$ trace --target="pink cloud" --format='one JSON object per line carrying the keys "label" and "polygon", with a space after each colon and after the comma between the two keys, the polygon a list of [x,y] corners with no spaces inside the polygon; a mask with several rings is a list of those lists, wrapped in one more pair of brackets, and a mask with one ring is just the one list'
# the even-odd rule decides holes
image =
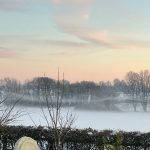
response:
{"label": "pink cloud", "polygon": [[102,45],[112,46],[113,41],[114,41],[113,37],[111,37],[109,33],[106,31],[96,31],[98,32],[94,31],[89,32],[91,31],[87,31],[86,33],[79,35],[80,39],[81,37],[82,39],[87,41],[90,42]]}
{"label": "pink cloud", "polygon": [[[94,0],[51,0],[57,5],[61,8],[62,12],[58,11],[55,15],[55,20],[54,20],[58,28],[62,30],[62,32],[64,32],[71,35],[76,37],[83,41],[93,45],[116,49],[145,49],[150,48],[150,42],[148,41],[135,40],[130,38],[130,37],[125,38],[123,35],[118,36],[117,33],[112,33],[110,32],[106,29],[99,29],[94,30],[89,26],[88,21],[90,20],[91,8],[93,1]],[[121,4],[121,8],[115,5],[119,2],[117,1],[111,1],[107,0],[106,2],[102,2],[106,5],[111,2],[112,5],[118,9],[122,9],[124,10],[124,8]],[[62,6],[65,6],[65,9],[62,9]],[[127,12],[126,11],[122,11],[125,12]]]}
{"label": "pink cloud", "polygon": [[[55,22],[59,29],[60,29],[64,32],[69,34],[75,36],[83,41],[87,41],[86,42],[103,46],[112,47],[114,47],[113,43],[114,41],[114,37],[110,35],[107,31],[96,31],[89,28],[88,24],[88,20],[90,20],[90,8],[93,1],[91,0],[54,0],[52,1],[56,4],[65,4],[66,7],[67,5],[69,6],[64,8],[66,9],[61,12],[57,11],[59,12],[55,15]],[[72,7],[74,8],[70,10],[70,7]],[[68,11],[67,9],[68,7]]]}
{"label": "pink cloud", "polygon": [[69,22],[74,24],[78,24],[76,23],[82,24],[84,21],[89,19],[90,17],[90,12],[92,1],[93,0],[52,0],[53,3],[59,8],[54,17],[56,19],[67,23]]}
{"label": "pink cloud", "polygon": [[127,49],[137,49],[135,50],[140,49],[150,49],[150,41],[139,40],[129,39],[131,38],[125,39],[122,38],[120,42],[117,43],[118,47],[118,48]]}
{"label": "pink cloud", "polygon": [[93,0],[50,0],[55,4],[65,4],[63,3],[70,4],[86,4],[91,2]]}
{"label": "pink cloud", "polygon": [[25,0],[0,0],[0,10],[7,10],[8,12],[8,10],[12,11],[13,10],[20,10],[24,9],[25,5],[27,1]]}
{"label": "pink cloud", "polygon": [[[139,40],[132,38],[128,37],[124,37],[123,34],[119,36],[118,37],[117,33],[112,33],[106,30],[94,30],[89,27],[86,25],[86,21],[80,17],[79,13],[76,14],[72,13],[74,14],[61,14],[61,15],[56,17],[55,20],[55,22],[58,28],[62,30],[62,31],[66,33],[74,36],[78,38],[83,41],[85,41],[89,43],[94,44],[98,46],[101,46],[109,48],[118,49],[149,49],[150,47],[150,41]],[[78,22],[77,24],[75,23]]]}
{"label": "pink cloud", "polygon": [[53,0],[51,1],[55,4],[61,4],[62,2],[62,0]]}
{"label": "pink cloud", "polygon": [[[73,17],[69,19],[69,18],[69,15],[63,16],[62,15],[55,19],[55,22],[60,29],[64,32],[74,36],[78,38],[83,41],[85,41],[89,43],[99,45],[101,46],[112,47],[110,48],[118,46],[115,44],[114,43],[116,39],[115,36],[111,35],[108,31],[98,30],[93,30],[87,27],[86,26],[86,22],[85,22],[80,18],[79,17],[77,18]],[[78,22],[78,24],[75,24],[75,22]],[[68,18],[68,19],[64,19],[67,18]],[[74,18],[73,20],[71,19]]]}
{"label": "pink cloud", "polygon": [[4,48],[1,48],[0,46],[0,58],[11,58],[16,56],[18,54],[16,52],[9,50],[8,50]]}

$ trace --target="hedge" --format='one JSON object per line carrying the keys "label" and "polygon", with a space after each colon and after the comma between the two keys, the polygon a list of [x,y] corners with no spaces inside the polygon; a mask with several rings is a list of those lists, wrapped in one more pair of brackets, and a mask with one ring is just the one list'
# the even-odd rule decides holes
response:
{"label": "hedge", "polygon": [[[114,145],[117,141],[117,132],[111,130],[99,131],[90,128],[88,129],[82,129],[84,130],[76,129],[63,129],[63,134],[64,132],[65,136],[62,146],[64,150],[106,150],[105,145]],[[34,127],[28,126],[30,127],[18,126],[1,126],[0,129],[0,150],[13,150],[14,145],[17,140],[23,136],[27,136],[31,137],[37,141],[39,145],[44,147],[48,150],[55,150],[53,149],[54,139],[54,129],[50,128],[51,129],[47,129],[43,127]],[[150,148],[150,133],[131,132],[127,132],[119,131],[122,137],[121,146],[121,150],[149,150]]]}

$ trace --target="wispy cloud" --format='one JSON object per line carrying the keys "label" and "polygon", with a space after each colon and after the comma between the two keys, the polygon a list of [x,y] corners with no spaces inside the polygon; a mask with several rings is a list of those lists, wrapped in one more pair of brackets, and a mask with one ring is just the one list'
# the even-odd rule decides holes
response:
{"label": "wispy cloud", "polygon": [[22,10],[24,8],[26,1],[27,0],[0,0],[0,10],[8,10],[6,11],[15,10]]}
{"label": "wispy cloud", "polygon": [[14,51],[10,50],[6,48],[0,47],[0,58],[12,58],[17,56],[17,53]]}
{"label": "wispy cloud", "polygon": [[[66,33],[74,36],[85,42],[91,43],[94,44],[101,46],[112,47],[117,47],[113,45],[114,40],[113,36],[109,36],[111,35],[106,31],[102,30],[96,31],[98,30],[94,30],[89,27],[88,22],[90,20],[90,16],[91,10],[92,0],[53,0],[54,4],[58,5],[60,7],[59,5],[63,6],[64,3],[65,5],[65,10],[62,11],[64,12],[60,12],[58,11],[55,15],[55,22],[58,28],[62,30],[62,31]],[[70,10],[70,7],[72,7],[74,8]]]}
{"label": "wispy cloud", "polygon": [[70,41],[66,41],[52,40],[46,40],[48,41],[43,41],[45,44],[45,42],[50,45],[57,46],[63,47],[61,46],[68,47],[75,47],[80,48],[89,47],[89,44],[88,43],[74,42]]}
{"label": "wispy cloud", "polygon": [[148,40],[135,39],[130,37],[124,37],[124,35],[119,35],[116,33],[112,33],[106,30],[94,30],[82,25],[73,25],[66,23],[61,19],[61,20],[56,20],[57,26],[64,32],[74,36],[78,38],[82,41],[86,42],[90,44],[93,44],[97,46],[110,48],[117,49],[149,49],[150,47],[150,41]]}
{"label": "wispy cloud", "polygon": [[[118,36],[115,32],[113,33],[106,29],[94,29],[89,25],[91,13],[91,8],[94,1],[90,0],[52,0],[55,5],[60,8],[61,8],[62,11],[57,11],[55,15],[54,20],[57,26],[61,31],[76,37],[82,41],[97,46],[116,49],[136,49],[134,48],[140,49],[144,48],[145,49],[150,48],[150,41],[145,41],[138,39],[140,40],[129,38],[131,37],[125,38],[122,32],[122,36]],[[105,5],[106,5],[111,1],[107,1]],[[116,5],[118,1],[115,1]],[[121,8],[116,7],[120,10]],[[102,4],[106,2],[102,2],[101,0]],[[113,1],[110,2],[113,4]]]}
{"label": "wispy cloud", "polygon": [[66,3],[64,4],[86,4],[92,1],[93,0],[50,0],[55,4],[59,4],[58,5]]}
{"label": "wispy cloud", "polygon": [[[61,26],[62,31],[69,34],[73,35],[77,37],[82,40],[75,41],[69,40],[58,40],[50,39],[46,37],[29,35],[28,36],[10,35],[4,36],[0,35],[0,43],[10,45],[14,43],[14,42],[19,44],[16,45],[20,45],[25,44],[29,46],[24,49],[29,50],[30,50],[30,47],[34,50],[42,48],[43,49],[49,49],[49,51],[52,51],[54,47],[58,48],[62,48],[63,51],[59,52],[61,56],[62,55],[65,55],[68,51],[68,53],[72,53],[73,50],[80,52],[77,50],[84,51],[90,48],[92,51],[92,47],[104,47],[112,49],[122,49],[126,50],[139,49],[150,49],[150,41],[148,40],[135,39],[133,38],[116,35],[111,33],[107,31],[95,31],[85,28],[78,27],[72,26],[73,28],[65,26]],[[13,49],[17,49],[18,50],[23,51],[23,48],[19,47],[13,47]],[[9,51],[1,46],[0,50],[2,50]],[[10,54],[15,55],[10,50]]]}
{"label": "wispy cloud", "polygon": [[23,35],[25,36],[21,35],[0,35],[0,43],[10,44],[15,42],[16,43],[20,44],[24,43],[30,45],[37,46],[35,45],[39,46],[43,46],[42,47],[47,46],[51,46],[68,47],[76,47],[80,48],[89,47],[90,45],[86,42],[77,41],[67,40],[57,40],[46,37],[39,35]]}
{"label": "wispy cloud", "polygon": [[134,39],[129,38],[127,39],[123,38],[125,39],[120,40],[120,42],[116,43],[116,45],[118,48],[127,49],[136,49],[136,50],[140,49],[144,50],[142,49],[150,49],[150,40],[146,40]]}
{"label": "wispy cloud", "polygon": [[[69,18],[67,14],[65,17],[61,16],[57,18],[55,18],[55,23],[56,23],[58,28],[62,30],[62,32],[64,32],[68,34],[72,35],[76,37],[82,41],[86,42],[90,44],[93,44],[97,46],[101,46],[109,48],[119,48],[121,46],[120,43],[120,39],[118,40],[118,37],[116,37],[108,31],[102,30],[94,30],[88,27],[83,24],[83,21],[78,22],[78,24],[75,24],[74,20],[72,20],[70,19],[75,17],[71,16]],[[124,44],[126,44],[125,42]],[[70,21],[67,21],[68,20]]]}

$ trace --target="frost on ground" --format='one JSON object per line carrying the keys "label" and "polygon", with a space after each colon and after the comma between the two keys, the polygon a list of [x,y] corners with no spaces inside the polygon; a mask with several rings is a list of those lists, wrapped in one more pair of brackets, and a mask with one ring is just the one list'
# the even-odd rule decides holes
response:
{"label": "frost on ground", "polygon": [[[73,108],[70,108],[69,111],[75,115],[76,117],[75,123],[74,123],[73,127],[78,128],[82,128],[80,129],[87,128],[91,128],[99,130],[109,129],[114,130],[134,131],[149,132],[150,130],[150,111],[146,112],[144,112],[140,111],[140,107],[138,112],[129,111],[115,112],[108,112],[110,111],[105,112],[97,111],[77,110]],[[44,119],[42,112],[40,108],[33,108],[29,107],[27,108],[23,108],[26,114],[19,119],[19,121],[15,122],[15,125],[19,125],[32,126],[37,125],[35,126],[42,125],[40,126],[45,126],[47,125],[45,120]],[[62,110],[62,114],[65,116],[66,113],[68,112],[68,108],[63,108]],[[21,108],[17,106],[16,110]]]}

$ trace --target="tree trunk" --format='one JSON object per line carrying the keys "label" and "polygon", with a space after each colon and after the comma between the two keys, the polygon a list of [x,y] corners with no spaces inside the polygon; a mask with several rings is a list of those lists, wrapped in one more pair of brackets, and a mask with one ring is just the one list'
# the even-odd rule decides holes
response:
{"label": "tree trunk", "polygon": [[136,111],[137,103],[134,99],[132,103],[134,110],[135,113]]}
{"label": "tree trunk", "polygon": [[147,107],[148,103],[146,100],[143,100],[141,104],[142,104],[143,111],[146,112],[147,111]]}

